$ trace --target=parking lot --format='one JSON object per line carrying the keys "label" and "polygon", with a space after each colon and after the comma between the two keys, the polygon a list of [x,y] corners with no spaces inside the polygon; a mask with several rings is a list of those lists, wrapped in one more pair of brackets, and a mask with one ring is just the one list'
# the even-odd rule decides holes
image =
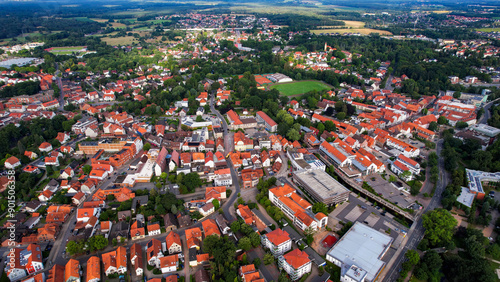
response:
{"label": "parking lot", "polygon": [[[403,208],[407,208],[413,204],[414,200],[410,194],[397,189],[394,184],[390,183],[382,178],[380,174],[374,174],[366,177],[365,180],[377,193],[382,195],[382,197]],[[402,181],[398,179],[398,181],[409,191],[408,187]],[[390,178],[387,174],[386,179]]]}

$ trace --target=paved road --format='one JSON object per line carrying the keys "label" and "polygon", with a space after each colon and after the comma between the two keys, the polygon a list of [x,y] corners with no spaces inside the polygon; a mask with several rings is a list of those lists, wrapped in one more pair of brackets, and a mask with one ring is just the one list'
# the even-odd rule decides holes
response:
{"label": "paved road", "polygon": [[491,114],[489,110],[492,105],[499,100],[500,100],[500,98],[496,98],[498,99],[489,102],[483,106],[483,108],[485,111],[485,112],[481,118],[480,117],[479,123],[486,124],[488,119],[491,117]]}
{"label": "paved road", "polygon": [[[234,168],[234,166],[231,160],[227,158],[227,163],[229,168],[231,172],[232,180],[235,191],[231,191],[233,192],[223,207],[223,211],[227,220],[230,221],[237,218],[234,212],[231,208],[233,208],[233,204],[236,199],[237,195],[241,190],[239,185],[238,176]],[[219,111],[214,108],[214,94],[212,91],[210,99],[210,108],[212,112],[221,120],[225,137],[228,135],[228,126],[226,121]],[[228,153],[226,150],[226,154]],[[230,212],[233,211],[233,213]]]}
{"label": "paved road", "polygon": [[[404,260],[406,251],[411,249],[415,249],[420,241],[424,236],[424,230],[422,222],[422,217],[420,216],[414,223],[408,232],[406,240],[402,243],[395,255],[388,264],[387,272],[383,273],[378,280],[381,281],[396,281],[399,276],[399,270],[401,269],[401,265]],[[424,208],[424,213],[439,207],[441,202],[441,195],[448,182],[448,175],[444,168],[444,162],[443,158],[439,158],[438,167],[439,165],[439,177],[435,193],[428,206]],[[443,145],[443,139],[437,142],[437,154],[440,155]]]}

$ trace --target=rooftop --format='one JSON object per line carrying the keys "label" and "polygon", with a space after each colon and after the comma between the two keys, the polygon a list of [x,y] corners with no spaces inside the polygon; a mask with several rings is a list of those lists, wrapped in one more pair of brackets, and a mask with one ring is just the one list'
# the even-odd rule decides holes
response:
{"label": "rooftop", "polygon": [[327,173],[321,170],[317,169],[315,170],[299,172],[295,173],[294,177],[296,177],[301,183],[305,183],[310,189],[313,195],[320,197],[319,201],[331,198],[339,195],[343,193],[349,192],[350,191]]}
{"label": "rooftop", "polygon": [[390,246],[393,240],[390,236],[374,229],[360,222],[356,222],[342,238],[337,243],[333,248],[328,251],[327,258],[332,257],[342,262],[341,274],[343,275],[354,265],[367,272],[366,280],[373,281],[385,264],[381,259],[382,257]]}

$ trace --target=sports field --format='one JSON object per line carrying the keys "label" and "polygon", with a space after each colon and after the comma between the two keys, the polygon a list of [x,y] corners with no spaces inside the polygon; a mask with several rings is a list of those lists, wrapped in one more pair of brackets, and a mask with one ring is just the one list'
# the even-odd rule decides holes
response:
{"label": "sports field", "polygon": [[287,96],[291,96],[306,93],[315,90],[319,91],[327,89],[328,89],[332,88],[330,87],[324,83],[319,81],[298,81],[300,82],[295,82],[282,84],[278,84],[271,86],[272,89],[276,89],[280,91],[283,95]]}
{"label": "sports field", "polygon": [[500,32],[500,28],[480,28],[476,29],[477,31],[486,32]]}

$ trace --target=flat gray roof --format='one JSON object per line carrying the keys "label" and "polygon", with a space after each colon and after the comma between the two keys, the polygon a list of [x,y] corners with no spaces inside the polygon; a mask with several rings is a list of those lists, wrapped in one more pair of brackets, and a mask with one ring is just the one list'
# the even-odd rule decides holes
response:
{"label": "flat gray roof", "polygon": [[461,194],[458,196],[457,201],[462,204],[470,208],[472,205],[475,195],[474,193],[471,193],[469,189],[465,187],[461,187]]}
{"label": "flat gray roof", "polygon": [[346,187],[341,184],[327,173],[320,169],[306,171],[302,172],[298,172],[294,175],[299,181],[308,186],[303,188],[308,188],[314,194],[315,194],[322,199],[315,199],[319,201],[326,199],[332,198],[344,193],[348,193],[349,191]]}
{"label": "flat gray roof", "polygon": [[393,240],[390,236],[374,229],[360,222],[356,222],[342,238],[328,251],[327,255],[342,262],[341,275],[344,275],[353,264],[367,272],[366,280],[373,281],[382,268],[386,264],[381,259],[382,257],[390,246]]}

